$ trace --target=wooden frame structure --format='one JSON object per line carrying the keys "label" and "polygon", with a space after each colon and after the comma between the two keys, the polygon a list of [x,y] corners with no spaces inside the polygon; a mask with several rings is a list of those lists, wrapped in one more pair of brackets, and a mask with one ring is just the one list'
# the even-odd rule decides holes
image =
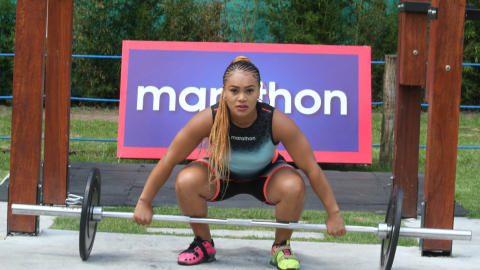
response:
{"label": "wooden frame structure", "polygon": [[[432,0],[431,7],[436,8],[437,17],[430,20],[430,34],[427,79],[425,79],[425,63],[427,55],[428,20],[426,14],[414,12],[401,12],[399,20],[399,30],[394,155],[393,172],[395,184],[400,184],[405,191],[403,217],[417,217],[418,168],[421,90],[426,85],[426,100],[430,103],[427,146],[425,188],[426,212],[425,227],[451,229],[453,225],[454,195],[463,46],[463,36],[465,16],[465,0]],[[37,200],[37,186],[40,181],[43,102],[45,69],[45,47],[47,47],[46,112],[44,177],[43,187],[45,204],[64,204],[67,189],[71,64],[73,25],[73,0],[46,0],[36,1],[18,0],[16,25],[12,117],[12,130],[9,197],[9,208],[12,203],[35,204]],[[35,217],[12,215],[9,209],[8,232],[35,233]],[[423,249],[427,250],[451,252],[451,240],[425,240]],[[48,46],[46,40],[47,7],[48,11]],[[428,0],[417,0],[424,3]]]}
{"label": "wooden frame structure", "polygon": [[[463,50],[463,39],[466,4],[466,0],[432,0],[426,14],[418,11],[401,12],[399,23],[398,75],[396,108],[394,162],[393,168],[394,182],[404,188],[404,200],[403,217],[416,218],[417,214],[418,168],[418,155],[421,93],[421,87],[426,85],[426,99],[429,105],[424,196],[426,204],[425,227],[432,228],[453,229],[456,163],[458,136],[459,113]],[[438,254],[451,255],[452,241],[438,240],[424,240],[421,253],[430,252]],[[425,76],[425,63],[428,28],[428,18],[430,18],[430,27],[428,47],[427,75]],[[412,4],[428,1],[419,0]],[[403,5],[401,0],[399,7]]]}
{"label": "wooden frame structure", "polygon": [[[12,121],[9,198],[8,232],[36,233],[36,220],[33,216],[12,215],[10,207],[12,203],[35,203],[40,200],[47,204],[64,204],[66,195],[69,137],[70,97],[70,82],[72,55],[73,19],[73,0],[45,0],[37,1],[17,0],[17,6],[12,113]],[[45,52],[47,52],[46,104],[45,143],[43,186],[44,198],[38,198],[37,189],[41,176],[42,128],[43,116],[45,65]],[[46,41],[47,33],[47,8],[48,10],[48,46]]]}

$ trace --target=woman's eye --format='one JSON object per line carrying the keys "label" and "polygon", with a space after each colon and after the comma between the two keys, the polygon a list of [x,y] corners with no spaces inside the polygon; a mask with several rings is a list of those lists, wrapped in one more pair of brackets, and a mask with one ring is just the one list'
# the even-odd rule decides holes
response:
{"label": "woman's eye", "polygon": [[231,92],[235,94],[236,93],[239,91],[235,89],[232,89]]}
{"label": "woman's eye", "polygon": [[250,93],[254,92],[254,90],[252,89],[248,89],[247,92]]}

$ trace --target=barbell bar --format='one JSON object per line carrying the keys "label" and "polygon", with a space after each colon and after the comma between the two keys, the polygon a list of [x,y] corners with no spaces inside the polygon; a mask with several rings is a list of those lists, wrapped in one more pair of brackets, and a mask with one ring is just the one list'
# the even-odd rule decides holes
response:
{"label": "barbell bar", "polygon": [[[260,227],[300,230],[328,231],[325,224],[287,223],[267,222],[263,221],[236,219],[193,218],[186,216],[162,215],[156,214],[152,216],[152,221],[174,222],[181,223],[197,223],[219,225]],[[471,240],[472,236],[471,231],[463,230],[434,229],[428,228],[416,228],[401,227],[399,237],[428,239],[449,240]],[[35,215],[80,218],[81,216],[82,208],[76,207],[62,207],[19,204],[12,204],[12,213],[22,215]],[[347,232],[352,233],[377,234],[379,239],[386,239],[389,228],[386,223],[379,223],[379,227],[353,226],[345,226]],[[103,218],[122,219],[128,220],[133,218],[133,213],[123,212],[112,212],[104,211],[102,206],[94,206],[92,213],[92,221],[101,222]]]}
{"label": "barbell bar", "polygon": [[[90,171],[87,181],[83,198],[75,195],[68,198],[65,203],[81,204],[81,207],[67,207],[12,204],[11,209],[13,214],[28,215],[41,215],[80,218],[79,248],[81,259],[87,260],[92,250],[97,228],[97,224],[105,218],[126,219],[133,219],[133,213],[103,211],[103,207],[99,206],[100,202],[101,181],[100,172],[96,167]],[[356,233],[377,234],[378,239],[382,239],[380,259],[380,270],[390,270],[393,264],[397,245],[399,237],[447,240],[472,240],[472,231],[423,228],[400,228],[403,199],[402,187],[397,185],[393,187],[385,217],[385,223],[379,223],[378,227],[350,226],[345,226],[347,232]],[[286,229],[327,231],[326,224],[286,223],[269,222],[252,220],[232,219],[194,218],[184,216],[162,215],[153,215],[152,220],[156,221],[224,225],[277,228]]]}

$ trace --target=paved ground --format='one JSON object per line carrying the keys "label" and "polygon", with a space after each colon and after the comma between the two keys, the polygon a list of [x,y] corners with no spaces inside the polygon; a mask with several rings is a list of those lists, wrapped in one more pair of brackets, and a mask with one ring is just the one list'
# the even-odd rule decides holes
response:
{"label": "paved ground", "polygon": [[[95,244],[90,258],[87,262],[81,260],[78,253],[78,232],[47,229],[51,223],[51,219],[44,217],[40,223],[44,228],[38,237],[18,236],[6,236],[7,181],[0,186],[0,259],[1,269],[83,269],[168,269],[186,269],[176,264],[176,257],[191,241],[191,237],[105,233],[97,233]],[[83,162],[72,162],[69,192],[82,195],[87,175],[92,167],[98,167],[102,174],[102,205],[135,205],[147,178],[154,165],[146,164],[110,164]],[[386,209],[391,188],[390,173],[349,172],[325,171],[334,192],[341,210],[381,213]],[[295,241],[292,245],[301,262],[301,269],[375,269],[379,265],[380,245],[366,245],[319,243]],[[421,257],[418,247],[398,247],[393,269],[478,269],[480,264],[480,220],[471,220],[457,217],[454,224],[456,229],[473,230],[473,241],[454,241],[452,258],[431,258]],[[243,240],[223,238],[216,238],[217,256],[218,261],[210,264],[192,267],[198,269],[276,269],[268,264],[271,240]],[[184,167],[179,165],[155,199],[154,205],[176,205],[174,186],[175,175]],[[240,195],[224,202],[211,204],[217,207],[265,208],[270,206],[263,205],[248,195]],[[307,181],[307,196],[306,209],[324,210]],[[419,200],[423,195],[423,175],[419,175]],[[465,215],[465,209],[456,204],[456,215]],[[418,221],[406,225],[419,227]]]}
{"label": "paved ground", "polygon": [[[92,167],[100,168],[102,181],[101,204],[105,206],[135,206],[142,191],[145,183],[154,165],[150,164],[117,164],[86,162],[72,162],[70,171],[69,192],[83,196],[86,180]],[[388,204],[392,182],[390,172],[354,172],[324,171],[331,185],[341,211],[352,211],[376,213],[385,213]],[[185,165],[177,165],[172,174],[153,202],[154,205],[163,205],[170,206],[177,205],[174,187],[177,174]],[[239,195],[223,202],[209,203],[209,205],[224,208],[273,208],[261,203],[249,195]],[[323,205],[311,188],[308,180],[303,173],[299,171],[304,178],[307,188],[307,198],[305,209],[310,210],[324,210]],[[423,191],[424,175],[419,173],[418,210],[420,214],[420,204],[423,200]],[[0,186],[0,201],[7,201],[7,190],[8,180]],[[455,216],[465,216],[466,211],[461,205],[455,204]]]}
{"label": "paved ground", "polygon": [[[44,229],[38,237],[20,236],[8,236],[5,241],[0,241],[0,264],[2,270],[19,269],[46,269],[50,270],[77,269],[81,270],[88,269],[116,270],[127,269],[186,269],[176,264],[177,255],[188,246],[191,241],[191,237],[105,233],[97,233],[92,253],[87,261],[82,261],[79,256],[78,245],[78,232]],[[318,269],[346,269],[363,270],[377,269],[380,261],[380,245],[337,244],[294,241],[291,246],[301,262],[301,270]],[[453,243],[453,254],[452,258],[438,257],[421,257],[418,247],[398,247],[392,269],[457,269],[468,270],[479,269],[480,261],[480,220],[469,220],[465,218],[455,218],[455,229],[464,229],[473,230],[473,241],[457,241]],[[215,242],[217,250],[217,262],[195,266],[187,269],[277,269],[268,264],[272,240],[245,240],[222,238],[216,238]],[[0,203],[0,209],[6,208],[6,203]],[[409,225],[419,226],[418,222]]]}

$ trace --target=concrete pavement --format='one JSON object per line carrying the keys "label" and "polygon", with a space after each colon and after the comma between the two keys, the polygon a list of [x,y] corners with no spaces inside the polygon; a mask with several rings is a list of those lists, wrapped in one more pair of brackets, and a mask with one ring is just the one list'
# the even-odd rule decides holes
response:
{"label": "concrete pavement", "polygon": [[[80,260],[78,248],[78,232],[44,229],[38,237],[20,236],[8,236],[5,241],[0,241],[0,264],[2,270],[19,269],[46,269],[50,270],[61,269],[100,269],[104,270],[139,269],[186,269],[185,266],[177,266],[176,259],[178,254],[186,248],[193,238],[189,237],[158,235],[143,235],[108,233],[97,233],[94,246],[90,258],[86,261]],[[293,241],[292,246],[293,250],[300,261],[302,270],[315,269],[353,269],[357,270],[378,269],[380,260],[380,245],[339,244]],[[453,254],[452,258],[436,257],[421,257],[418,247],[398,247],[392,269],[457,269],[468,270],[479,269],[480,263],[480,220],[470,220],[466,218],[455,218],[455,228],[473,230],[473,241],[457,241],[453,243]],[[217,262],[195,266],[187,269],[275,269],[269,263],[269,252],[272,244],[272,240],[245,240],[222,238],[216,238]],[[418,226],[418,223],[407,223],[411,226]]]}

